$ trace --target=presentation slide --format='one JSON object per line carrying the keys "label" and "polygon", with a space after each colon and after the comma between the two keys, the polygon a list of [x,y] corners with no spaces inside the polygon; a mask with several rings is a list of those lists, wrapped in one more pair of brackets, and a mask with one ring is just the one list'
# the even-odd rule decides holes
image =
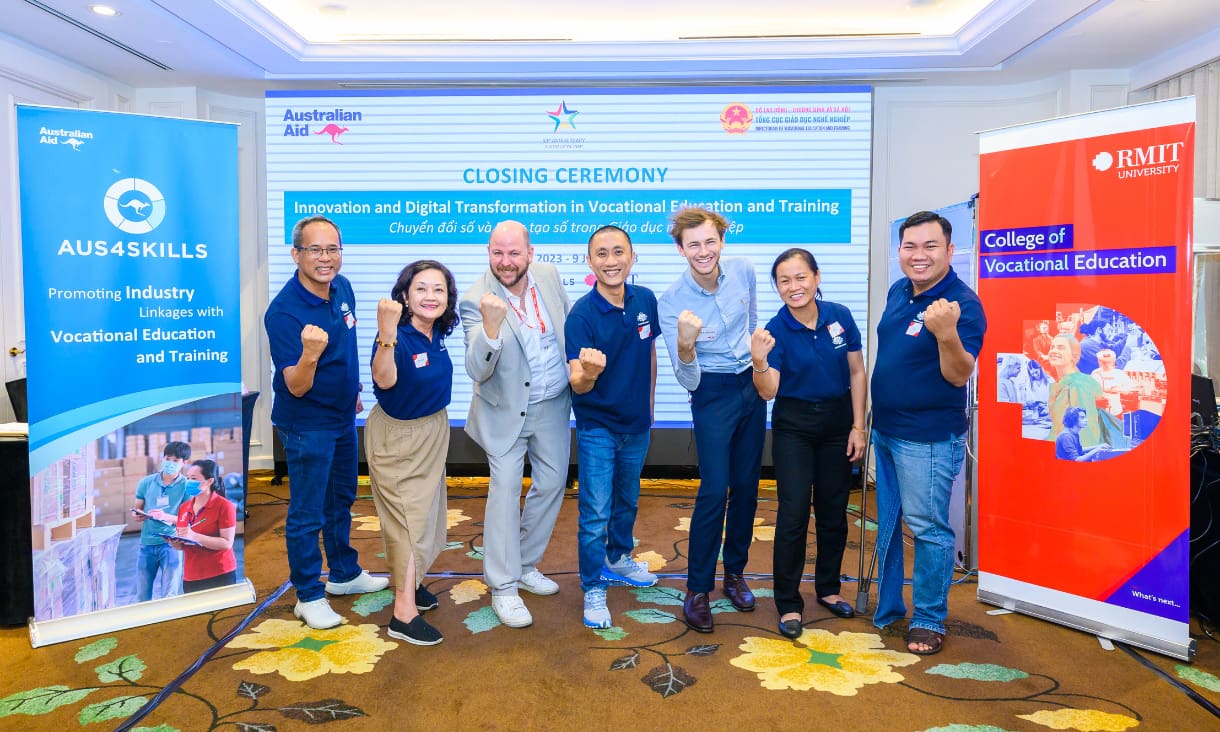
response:
{"label": "presentation slide", "polygon": [[[790,247],[808,247],[819,261],[824,297],[849,306],[867,339],[868,252],[871,158],[872,91],[869,86],[718,87],[287,91],[267,91],[268,270],[272,297],[295,272],[290,250],[292,225],[302,217],[322,213],[340,225],[344,246],[342,272],[355,287],[366,409],[374,405],[368,363],[376,334],[375,310],[378,299],[388,295],[402,266],[421,258],[438,259],[453,271],[460,294],[487,270],[487,239],[496,222],[512,218],[528,226],[536,260],[556,264],[573,301],[587,293],[594,281],[584,260],[588,236],[600,226],[613,223],[631,234],[637,256],[630,280],[661,295],[687,267],[667,232],[669,217],[682,206],[699,205],[718,211],[730,221],[723,255],[749,257],[759,276],[759,324],[765,324],[782,305],[769,279],[774,256]],[[675,381],[665,348],[658,342],[657,427],[690,426],[689,396]],[[445,343],[456,366],[450,416],[453,425],[463,425],[473,388],[462,367],[465,346],[460,326]]]}

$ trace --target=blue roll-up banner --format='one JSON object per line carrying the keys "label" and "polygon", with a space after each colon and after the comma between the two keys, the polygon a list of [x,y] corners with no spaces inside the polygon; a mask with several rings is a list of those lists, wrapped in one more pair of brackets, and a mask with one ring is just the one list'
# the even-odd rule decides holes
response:
{"label": "blue roll-up banner", "polygon": [[[240,582],[245,477],[242,464],[237,141],[237,127],[220,123],[18,105],[17,120],[28,391],[35,621],[46,621],[177,596],[209,585]],[[180,534],[202,540],[195,543],[163,538]]]}

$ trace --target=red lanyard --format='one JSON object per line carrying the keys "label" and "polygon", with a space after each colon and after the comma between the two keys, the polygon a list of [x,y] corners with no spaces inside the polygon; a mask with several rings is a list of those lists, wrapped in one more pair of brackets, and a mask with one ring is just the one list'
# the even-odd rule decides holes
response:
{"label": "red lanyard", "polygon": [[[510,292],[508,301],[510,306],[523,325],[528,328],[533,328],[536,326],[531,325],[526,318],[525,301],[524,294],[521,298],[521,310],[514,304],[512,296]],[[546,326],[545,321],[541,314],[535,287],[531,286],[529,289],[533,303],[534,308],[542,334],[546,334]]]}

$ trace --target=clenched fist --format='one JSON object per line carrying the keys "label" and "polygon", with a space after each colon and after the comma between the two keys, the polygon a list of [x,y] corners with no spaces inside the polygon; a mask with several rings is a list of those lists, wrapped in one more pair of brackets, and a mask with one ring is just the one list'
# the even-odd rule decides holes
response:
{"label": "clenched fist", "polygon": [[403,303],[389,298],[380,298],[377,307],[377,318],[379,339],[384,342],[391,343],[395,341],[403,310]]}
{"label": "clenched fist", "polygon": [[606,357],[604,353],[597,349],[589,348],[581,348],[579,355],[579,360],[582,371],[586,377],[593,379],[597,378],[604,370],[606,365]]}
{"label": "clenched fist", "polygon": [[775,339],[766,328],[759,327],[753,333],[751,337],[750,348],[752,360],[756,369],[765,369],[766,367],[768,354],[773,350],[775,343]]}
{"label": "clenched fist", "polygon": [[313,360],[319,359],[328,343],[328,335],[326,331],[319,327],[311,324],[306,324],[302,330],[301,337],[303,356]]}
{"label": "clenched fist", "polygon": [[924,324],[932,333],[939,340],[949,335],[955,331],[961,312],[959,304],[955,301],[948,301],[944,298],[940,298],[929,305],[924,314]]}
{"label": "clenched fist", "polygon": [[479,308],[483,323],[484,332],[490,338],[494,339],[499,337],[499,332],[507,312],[507,302],[491,292],[486,292],[479,301]]}
{"label": "clenched fist", "polygon": [[679,314],[677,323],[678,339],[679,348],[693,349],[696,340],[701,332],[703,324],[701,319],[690,310],[684,310]]}

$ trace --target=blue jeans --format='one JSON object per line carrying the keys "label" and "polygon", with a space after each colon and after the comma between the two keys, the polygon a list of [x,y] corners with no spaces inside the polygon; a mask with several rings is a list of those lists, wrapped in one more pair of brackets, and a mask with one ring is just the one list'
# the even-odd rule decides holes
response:
{"label": "blue jeans", "polygon": [[633,529],[637,513],[641,473],[650,443],[650,433],[620,434],[598,427],[577,430],[578,470],[578,545],[582,591],[605,585],[599,576],[607,558],[614,562],[625,554],[629,555],[634,547]]}
{"label": "blue jeans", "polygon": [[702,372],[699,386],[691,395],[693,429],[699,461],[700,482],[691,521],[688,555],[688,592],[710,592],[713,588],[717,561],[723,536],[723,565],[725,573],[743,574],[752,540],[762,456],[766,427],[766,404],[758,395],[749,369],[738,375]]}
{"label": "blue jeans", "polygon": [[903,598],[904,562],[901,525],[903,517],[914,536],[913,611],[910,628],[924,628],[943,633],[954,566],[955,538],[948,516],[953,481],[964,460],[965,438],[959,435],[943,442],[923,443],[897,439],[873,430],[872,447],[876,461],[876,488],[878,519],[879,584],[877,608],[873,620],[874,626],[882,628],[907,615]]}
{"label": "blue jeans", "polygon": [[140,544],[137,563],[138,577],[138,602],[153,600],[154,590],[157,598],[182,595],[182,553],[162,541],[158,544]]}
{"label": "blue jeans", "polygon": [[321,532],[331,582],[349,582],[361,573],[357,551],[350,546],[351,510],[356,495],[358,462],[355,424],[346,429],[290,432],[284,429],[279,430],[287,461],[290,493],[285,532],[290,578],[300,602],[308,602],[322,598],[326,587],[321,580],[322,552],[317,544]]}

